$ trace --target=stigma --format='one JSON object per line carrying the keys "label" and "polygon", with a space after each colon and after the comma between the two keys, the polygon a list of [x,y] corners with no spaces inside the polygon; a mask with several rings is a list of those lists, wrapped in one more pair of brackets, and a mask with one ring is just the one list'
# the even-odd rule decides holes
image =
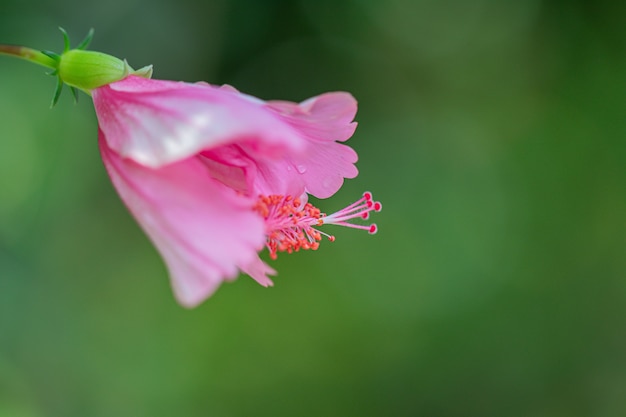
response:
{"label": "stigma", "polygon": [[321,241],[324,236],[331,242],[335,240],[334,236],[318,230],[321,225],[332,224],[366,231],[370,234],[375,234],[378,230],[376,223],[362,224],[363,220],[369,219],[371,212],[381,212],[382,204],[378,201],[374,201],[372,193],[366,191],[361,198],[348,206],[328,216],[310,203],[302,203],[301,199],[290,196],[278,195],[260,196],[253,208],[265,219],[267,240],[266,244],[271,259],[276,259],[279,252],[293,253],[302,250],[317,250]]}

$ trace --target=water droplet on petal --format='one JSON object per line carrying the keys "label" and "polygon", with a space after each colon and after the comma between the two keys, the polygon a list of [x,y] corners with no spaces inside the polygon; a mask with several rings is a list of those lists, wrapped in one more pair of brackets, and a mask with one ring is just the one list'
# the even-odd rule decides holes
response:
{"label": "water droplet on petal", "polygon": [[297,165],[296,167],[297,171],[301,174],[303,174],[305,173],[307,169],[306,166],[302,165]]}

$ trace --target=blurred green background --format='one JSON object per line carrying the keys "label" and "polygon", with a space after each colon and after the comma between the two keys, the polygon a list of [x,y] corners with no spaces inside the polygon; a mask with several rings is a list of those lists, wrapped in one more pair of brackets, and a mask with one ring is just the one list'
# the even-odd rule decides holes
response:
{"label": "blurred green background", "polygon": [[374,237],[353,230],[336,230],[337,241],[314,252],[279,257],[276,287],[265,290],[246,276],[224,286],[198,309],[186,310],[175,304],[162,261],[115,194],[98,156],[95,114],[87,95],[74,105],[67,90],[55,109],[49,110],[55,82],[34,65],[0,56],[0,417],[247,416],[441,416],[606,417],[626,415],[626,11],[620,1],[391,0],[387,1],[167,0],[49,1],[3,0],[0,6],[0,41],[59,51],[63,44],[57,25],[66,28],[76,44],[91,26],[97,28],[92,48],[126,59],[135,67],[154,63],[156,78],[231,84],[260,98],[299,100],[330,90],[349,90],[359,99],[358,130],[349,144],[358,150],[360,174],[331,199],[319,202],[326,212],[340,208],[368,189],[386,206],[376,219],[381,231]]}

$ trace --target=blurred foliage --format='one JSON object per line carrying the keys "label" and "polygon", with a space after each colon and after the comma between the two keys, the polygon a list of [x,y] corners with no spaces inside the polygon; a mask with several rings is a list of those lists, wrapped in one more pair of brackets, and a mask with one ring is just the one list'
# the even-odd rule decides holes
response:
{"label": "blurred foliage", "polygon": [[273,265],[280,271],[273,289],[264,289],[245,276],[223,287],[199,308],[189,311],[175,304],[162,261],[115,195],[100,161],[96,143],[96,120],[88,96],[73,105],[69,93],[49,111],[55,81],[31,64],[0,58],[0,417],[81,416],[357,416],[606,417],[626,415],[626,42],[623,4],[613,1],[391,0],[387,1],[167,0],[53,1],[4,0],[0,5],[0,41],[56,51],[63,47],[56,26],[64,26],[77,42],[91,26],[97,28],[92,48],[126,59],[135,67],[155,64],[155,78],[226,83],[263,98],[301,100],[328,90],[350,90],[359,100],[359,129],[350,143],[359,153],[361,174],[330,200],[319,203],[327,211],[339,208],[368,188],[386,207],[376,220],[381,230],[374,238],[352,231],[337,230],[337,241],[315,252],[283,256]]}

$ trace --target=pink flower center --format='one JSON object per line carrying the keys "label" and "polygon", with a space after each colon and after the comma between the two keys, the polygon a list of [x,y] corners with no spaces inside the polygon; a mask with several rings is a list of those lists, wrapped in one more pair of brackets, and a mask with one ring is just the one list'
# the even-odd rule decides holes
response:
{"label": "pink flower center", "polygon": [[325,224],[333,224],[357,229],[366,230],[372,235],[378,231],[376,223],[366,225],[349,222],[354,219],[368,219],[370,211],[380,212],[382,208],[382,203],[373,200],[371,192],[365,192],[362,198],[341,210],[329,215],[323,213],[310,203],[302,204],[301,200],[292,196],[274,195],[267,196],[261,195],[253,208],[265,219],[267,239],[266,245],[272,259],[276,259],[278,252],[292,253],[301,249],[306,250],[316,250],[319,246],[322,236],[326,236],[331,242],[335,240],[333,236],[320,231],[315,228]]}

